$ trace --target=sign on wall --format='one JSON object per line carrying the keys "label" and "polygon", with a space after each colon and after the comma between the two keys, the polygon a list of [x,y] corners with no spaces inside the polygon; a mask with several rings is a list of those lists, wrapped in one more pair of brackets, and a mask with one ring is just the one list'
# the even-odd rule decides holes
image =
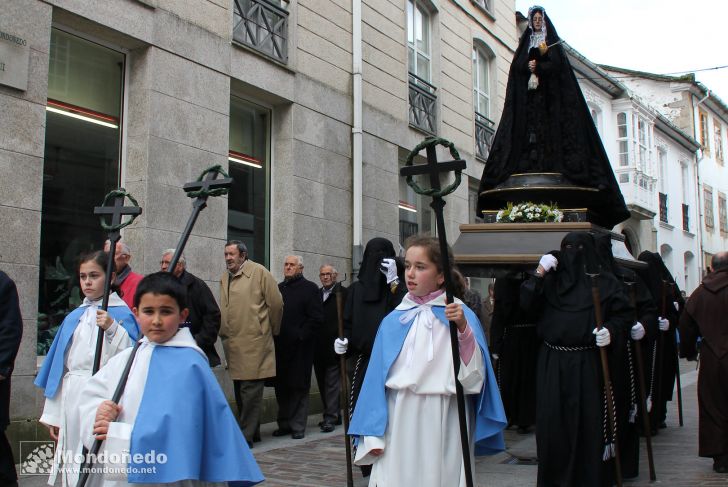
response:
{"label": "sign on wall", "polygon": [[27,90],[28,81],[29,59],[30,50],[26,39],[20,37],[2,30],[0,30],[0,84],[12,87],[23,91]]}

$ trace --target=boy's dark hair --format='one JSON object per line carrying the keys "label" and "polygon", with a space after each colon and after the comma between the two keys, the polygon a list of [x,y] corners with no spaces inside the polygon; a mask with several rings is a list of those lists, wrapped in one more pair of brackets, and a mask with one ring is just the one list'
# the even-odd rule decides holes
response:
{"label": "boy's dark hair", "polygon": [[177,303],[180,310],[187,308],[186,302],[187,300],[186,288],[170,273],[161,271],[146,276],[139,282],[134,297],[134,307],[138,308],[141,297],[145,294],[167,295],[174,299]]}

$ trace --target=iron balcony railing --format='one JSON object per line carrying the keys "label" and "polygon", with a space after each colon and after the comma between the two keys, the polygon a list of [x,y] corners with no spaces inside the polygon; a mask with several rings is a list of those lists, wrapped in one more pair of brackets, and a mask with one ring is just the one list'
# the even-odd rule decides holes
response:
{"label": "iron balcony railing", "polygon": [[423,79],[409,72],[409,121],[410,125],[433,135],[436,133],[436,102],[435,87]]}
{"label": "iron balcony railing", "polygon": [[495,123],[491,120],[476,111],[475,113],[476,157],[485,161],[487,160],[495,132],[494,127]]}
{"label": "iron balcony railing", "polygon": [[250,47],[282,63],[287,63],[288,58],[287,51],[287,26],[289,13],[284,9],[266,0],[234,0],[234,17],[233,40]]}
{"label": "iron balcony railing", "polygon": [[668,213],[667,198],[667,194],[660,192],[659,195],[659,215],[660,221],[664,223],[668,223]]}
{"label": "iron balcony railing", "polygon": [[687,232],[691,231],[690,230],[689,219],[689,205],[685,204],[682,204],[682,218],[683,230]]}

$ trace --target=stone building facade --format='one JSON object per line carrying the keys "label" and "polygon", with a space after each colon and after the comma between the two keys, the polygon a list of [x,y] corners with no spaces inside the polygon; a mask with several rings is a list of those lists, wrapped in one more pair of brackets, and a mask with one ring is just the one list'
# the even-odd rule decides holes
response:
{"label": "stone building facade", "polygon": [[191,207],[180,187],[211,165],[222,165],[237,181],[228,197],[211,198],[185,249],[189,270],[208,282],[215,295],[223,268],[222,249],[226,238],[245,240],[253,260],[266,264],[280,278],[285,254],[303,255],[307,277],[315,281],[318,265],[329,261],[350,277],[366,240],[381,235],[399,243],[406,234],[433,228],[432,220],[423,203],[399,183],[398,170],[409,150],[430,133],[453,141],[468,164],[468,182],[449,198],[446,213],[451,239],[457,238],[458,224],[473,220],[472,202],[492,131],[503,106],[508,68],[517,42],[513,2],[502,0],[200,0],[185,2],[167,0],[13,0],[4,4],[0,23],[0,54],[11,53],[4,70],[28,69],[25,84],[0,78],[0,109],[4,116],[0,134],[0,267],[18,283],[24,320],[24,336],[14,375],[11,412],[16,430],[32,428],[24,419],[37,417],[43,402],[32,382],[44,350],[64,312],[80,300],[74,286],[74,258],[80,251],[100,247],[104,237],[92,212],[109,190],[123,185],[139,202],[144,214],[123,232],[123,239],[133,250],[132,267],[143,274],[157,270],[161,251],[176,244]]}

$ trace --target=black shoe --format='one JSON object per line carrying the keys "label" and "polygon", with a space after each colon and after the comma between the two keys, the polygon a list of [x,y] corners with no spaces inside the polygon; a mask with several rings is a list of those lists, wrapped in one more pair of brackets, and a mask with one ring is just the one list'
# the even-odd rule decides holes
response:
{"label": "black shoe", "polygon": [[659,429],[665,429],[667,428],[666,421],[665,423],[664,421],[659,424]]}
{"label": "black shoe", "polygon": [[247,441],[246,439],[247,446],[248,444],[249,449],[251,449],[255,446],[254,445],[252,441]]}
{"label": "black shoe", "polygon": [[334,431],[335,430],[335,426],[333,424],[329,423],[323,423],[320,427],[321,431],[325,433],[329,433]]}
{"label": "black shoe", "polygon": [[717,473],[728,473],[728,465],[719,465],[714,463],[713,468],[713,470]]}
{"label": "black shoe", "polygon": [[338,426],[338,425],[342,425],[342,419],[340,415],[335,422],[334,424]]}
{"label": "black shoe", "polygon": [[305,437],[305,433],[303,432],[294,432],[291,434],[291,438],[294,439],[302,439]]}
{"label": "black shoe", "polygon": [[526,425],[526,427],[518,427],[517,429],[517,433],[521,435],[525,435],[529,433],[529,429]]}
{"label": "black shoe", "polygon": [[323,427],[323,426],[325,423],[325,421],[320,421],[318,424],[319,427]]}
{"label": "black shoe", "polygon": [[280,428],[273,431],[272,436],[276,437],[280,437],[285,436],[292,433],[292,430],[289,428]]}

